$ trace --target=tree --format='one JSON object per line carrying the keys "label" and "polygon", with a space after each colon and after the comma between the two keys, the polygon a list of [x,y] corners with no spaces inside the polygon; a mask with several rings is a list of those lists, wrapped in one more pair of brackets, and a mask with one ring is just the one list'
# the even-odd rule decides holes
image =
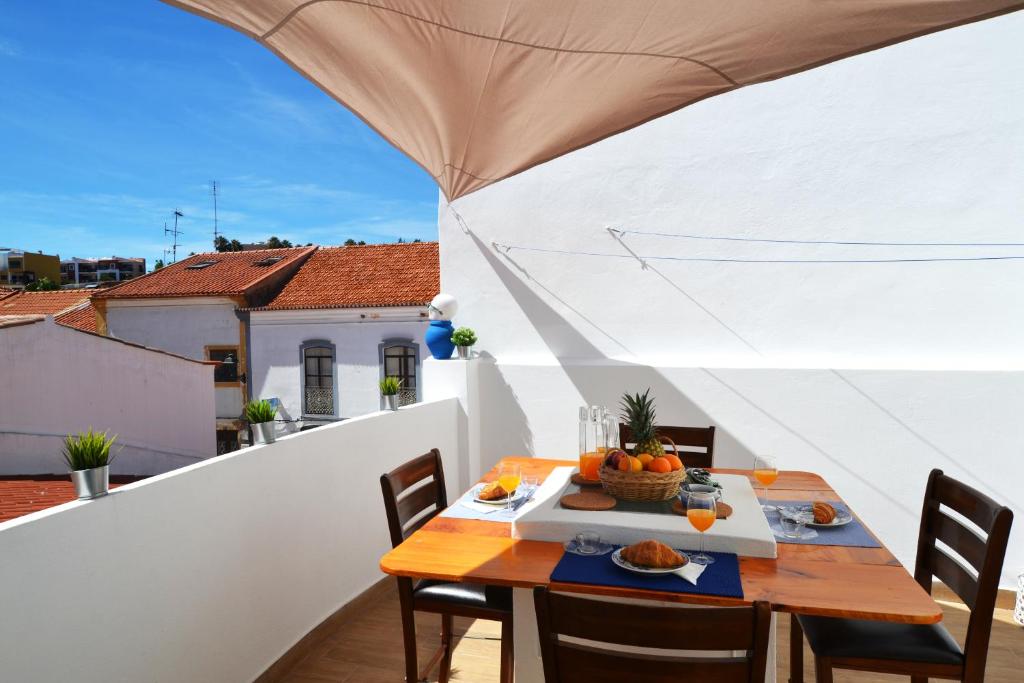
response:
{"label": "tree", "polygon": [[155,271],[163,268],[165,264],[163,260],[161,259],[157,259],[154,263],[153,267],[153,271]]}
{"label": "tree", "polygon": [[357,244],[356,240],[352,239],[353,238],[348,238],[344,243],[345,246],[354,246]]}
{"label": "tree", "polygon": [[278,249],[283,247],[281,240],[275,236],[270,236],[266,242],[266,247],[269,249]]}
{"label": "tree", "polygon": [[218,252],[224,252],[231,251],[231,245],[229,241],[224,236],[220,235],[214,239],[214,249]]}
{"label": "tree", "polygon": [[236,239],[232,239],[230,242],[230,251],[242,251],[243,247],[242,243]]}
{"label": "tree", "polygon": [[25,290],[28,291],[51,291],[60,289],[60,285],[44,276],[43,277],[26,285]]}

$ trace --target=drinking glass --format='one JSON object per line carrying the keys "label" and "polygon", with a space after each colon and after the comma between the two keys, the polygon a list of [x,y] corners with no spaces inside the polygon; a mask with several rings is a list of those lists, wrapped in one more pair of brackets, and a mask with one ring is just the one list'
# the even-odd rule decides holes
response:
{"label": "drinking glass", "polygon": [[704,552],[704,533],[714,524],[717,517],[717,511],[715,494],[696,492],[688,495],[687,500],[687,517],[693,527],[700,531],[700,549],[698,554],[690,556],[690,560],[696,564],[709,565],[715,561],[713,557]]}
{"label": "drinking glass", "polygon": [[581,554],[594,554],[598,552],[601,540],[598,533],[591,531],[582,531],[576,534],[575,538],[577,546],[577,551]]}
{"label": "drinking glass", "polygon": [[813,513],[805,509],[797,508],[780,508],[780,526],[783,536],[790,539],[798,539],[805,540],[817,537],[817,533],[812,529],[807,529],[805,525],[813,520]]}
{"label": "drinking glass", "polygon": [[[753,473],[756,480],[762,485],[763,493],[763,498],[766,502],[768,498],[768,488],[778,477],[778,471],[776,461],[773,456],[765,455],[755,456],[754,470]],[[776,506],[770,505],[765,502],[762,506],[762,510],[766,512],[772,512],[777,510]]]}
{"label": "drinking glass", "polygon": [[522,474],[521,478],[523,486],[527,495],[530,496],[534,493],[539,486],[540,480],[539,476],[535,475]]}
{"label": "drinking glass", "polygon": [[521,480],[521,467],[516,464],[505,464],[500,467],[498,474],[498,481],[500,485],[508,494],[506,505],[506,510],[511,510],[513,494],[520,484]]}

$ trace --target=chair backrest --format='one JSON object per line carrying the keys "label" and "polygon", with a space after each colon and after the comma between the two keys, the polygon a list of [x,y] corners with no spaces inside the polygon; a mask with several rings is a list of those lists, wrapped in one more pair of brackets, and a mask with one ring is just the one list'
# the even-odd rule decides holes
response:
{"label": "chair backrest", "polygon": [[[447,499],[442,462],[439,450],[435,448],[388,473],[382,475],[380,479],[392,544],[395,548],[410,535],[447,507]],[[428,478],[432,480],[425,484],[416,486]]]}
{"label": "chair backrest", "polygon": [[[659,426],[657,430],[659,435],[669,437],[677,446],[676,454],[686,467],[694,467],[707,468],[713,467],[714,457],[714,449],[715,427],[711,426],[705,428],[670,426]],[[635,445],[630,427],[625,424],[620,424],[620,447],[625,450]],[[691,448],[702,448],[702,451],[688,450]],[[670,445],[665,444],[667,451],[671,451]]]}
{"label": "chair backrest", "polygon": [[[965,681],[982,681],[999,582],[1013,517],[1012,511],[971,487],[945,475],[941,470],[935,469],[930,474],[924,499],[914,579],[931,593],[933,576],[938,578],[961,598],[971,611],[965,644]],[[977,529],[945,511],[945,507],[970,521]]]}
{"label": "chair backrest", "polygon": [[[545,587],[536,587],[534,596],[546,683],[591,683],[595,681],[629,681],[633,683],[677,683],[682,680],[704,680],[719,683],[759,683],[764,682],[772,612],[768,603],[756,602],[752,607],[698,608],[659,607],[592,600],[553,593]],[[682,650],[707,652],[709,656],[677,656],[653,651]],[[643,654],[624,651],[620,646],[649,648]],[[730,651],[743,651],[742,655],[734,657]]]}

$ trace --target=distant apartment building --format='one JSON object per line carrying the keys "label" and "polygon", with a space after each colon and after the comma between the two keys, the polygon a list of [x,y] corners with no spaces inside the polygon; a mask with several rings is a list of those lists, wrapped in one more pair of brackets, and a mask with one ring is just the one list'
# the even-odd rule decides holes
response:
{"label": "distant apartment building", "polygon": [[18,288],[22,288],[45,277],[58,284],[61,280],[61,268],[59,256],[55,255],[46,255],[41,252],[28,252],[20,249],[0,248],[0,285]]}
{"label": "distant apartment building", "polygon": [[243,322],[242,309],[266,305],[275,296],[303,262],[315,251],[315,247],[257,251],[198,254],[112,288],[97,290],[90,299],[97,312],[99,333],[202,361],[217,361],[214,373],[217,440],[218,453],[234,450],[239,446],[239,432],[247,425],[242,419],[243,406],[248,396],[248,330]]}
{"label": "distant apartment building", "polygon": [[71,258],[60,261],[60,282],[65,285],[84,285],[103,282],[118,282],[143,275],[146,270],[146,259],[139,257],[125,257],[111,256],[103,258]]}

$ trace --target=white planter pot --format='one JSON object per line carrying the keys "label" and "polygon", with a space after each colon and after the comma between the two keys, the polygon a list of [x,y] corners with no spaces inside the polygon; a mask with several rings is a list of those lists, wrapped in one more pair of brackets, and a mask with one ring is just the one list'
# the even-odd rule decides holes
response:
{"label": "white planter pot", "polygon": [[399,396],[396,394],[392,395],[386,395],[384,396],[386,408],[393,411],[397,411],[399,407]]}
{"label": "white planter pot", "polygon": [[1024,626],[1024,572],[1018,576],[1018,585],[1016,597],[1015,607],[1013,615],[1014,622],[1019,625]]}
{"label": "white planter pot", "polygon": [[271,421],[269,422],[259,423],[252,425],[258,442],[266,444],[274,443],[276,438],[275,431],[275,423]]}
{"label": "white planter pot", "polygon": [[92,499],[106,495],[109,491],[109,466],[73,471],[70,474],[77,495],[80,500]]}

